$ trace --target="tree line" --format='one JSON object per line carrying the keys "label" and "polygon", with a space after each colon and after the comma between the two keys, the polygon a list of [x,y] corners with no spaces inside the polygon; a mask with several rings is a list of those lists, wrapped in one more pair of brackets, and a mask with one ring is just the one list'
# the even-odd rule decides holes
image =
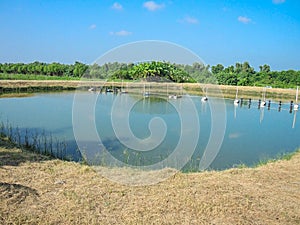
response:
{"label": "tree line", "polygon": [[150,62],[147,62],[135,64],[129,64],[123,67],[119,70],[114,72],[112,79],[116,79],[137,80],[142,80],[162,82],[166,81],[180,83],[196,82],[195,81],[192,76],[190,76],[188,72],[183,69],[185,68],[180,68],[179,65],[173,64],[166,62],[161,62],[154,61]]}
{"label": "tree line", "polygon": [[272,71],[269,65],[265,64],[260,66],[257,72],[248,62],[238,63],[226,67],[221,64],[211,66],[196,62],[191,65],[174,64],[167,62],[157,62],[157,61],[138,63],[122,63],[116,62],[99,65],[98,64],[88,65],[78,62],[71,65],[56,63],[43,63],[38,61],[26,64],[22,63],[8,63],[0,64],[0,74],[5,74],[6,79],[14,74],[35,75],[66,77],[75,77],[79,78],[83,76],[87,78],[111,80],[119,79],[130,80],[139,80],[160,81],[187,82],[214,83],[225,85],[256,86],[291,87],[300,86],[300,71],[291,70],[279,71]]}
{"label": "tree line", "polygon": [[242,63],[236,63],[235,66],[232,65],[225,68],[222,64],[217,64],[216,66],[212,66],[211,69],[212,74],[215,76],[219,84],[229,85],[248,86],[270,86],[286,88],[289,87],[295,87],[296,85],[300,85],[300,71],[291,70],[283,71],[271,71],[270,66],[266,64],[259,66],[259,72],[255,71],[253,67],[252,68],[248,62]]}
{"label": "tree line", "polygon": [[89,66],[79,62],[76,62],[72,65],[61,64],[59,63],[54,62],[49,64],[36,61],[36,62],[26,64],[24,63],[8,63],[0,64],[0,73],[7,74],[20,74],[29,75],[27,74],[35,75],[56,76],[63,77],[61,76],[69,77],[67,76],[74,77],[79,77],[83,76],[83,75],[89,67]]}

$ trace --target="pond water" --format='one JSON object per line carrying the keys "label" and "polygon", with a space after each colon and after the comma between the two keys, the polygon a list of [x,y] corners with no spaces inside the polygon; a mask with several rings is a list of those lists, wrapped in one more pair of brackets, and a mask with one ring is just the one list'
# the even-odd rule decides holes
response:
{"label": "pond water", "polygon": [[[92,119],[102,143],[98,144],[99,148],[106,148],[113,157],[127,164],[142,166],[147,166],[165,159],[173,152],[182,136],[186,139],[182,152],[187,151],[187,158],[191,153],[191,158],[183,170],[198,170],[200,161],[204,157],[204,153],[214,129],[221,134],[219,140],[210,140],[214,142],[220,142],[220,149],[216,150],[217,155],[207,169],[215,169],[219,170],[234,167],[243,164],[250,166],[254,165],[260,161],[275,157],[281,154],[295,151],[300,145],[300,123],[296,120],[297,112],[290,109],[290,104],[282,104],[280,109],[278,103],[271,102],[270,107],[259,107],[258,101],[245,101],[237,105],[233,105],[233,99],[226,99],[222,100],[209,98],[207,102],[202,102],[200,96],[183,96],[177,99],[171,99],[152,96],[144,97],[129,94],[115,95],[111,93],[101,94],[83,92],[77,93],[77,97],[93,96],[96,103],[93,112],[96,117]],[[67,155],[74,160],[80,160],[81,155],[78,149],[73,130],[72,115],[74,92],[37,94],[29,97],[15,98],[0,98],[0,118],[5,125],[7,121],[24,136],[26,132],[32,134],[36,133],[50,135],[52,140],[60,140],[65,143]],[[130,148],[131,137],[124,135],[128,130],[122,130],[126,123],[137,140],[148,140],[141,142],[141,146],[147,148],[142,151]],[[212,127],[212,121],[218,118],[224,121],[225,127]],[[224,104],[224,111],[219,111],[209,103],[213,101],[217,104]],[[128,120],[117,113],[127,111]],[[192,102],[194,110],[187,110],[186,105]],[[84,149],[84,141],[79,142],[79,146]],[[199,133],[193,130],[195,126],[200,128]],[[192,151],[187,148],[192,148],[192,143],[197,143]],[[151,134],[157,124],[157,133]],[[197,121],[191,113],[197,113]],[[119,129],[119,136],[115,135],[116,129]],[[131,103],[132,107],[129,112],[127,108]],[[187,125],[182,124],[182,117],[185,117],[184,121]],[[117,119],[112,121],[112,114]],[[99,159],[98,163],[106,164]],[[114,105],[118,100],[118,106]],[[186,136],[185,132],[190,132]]]}

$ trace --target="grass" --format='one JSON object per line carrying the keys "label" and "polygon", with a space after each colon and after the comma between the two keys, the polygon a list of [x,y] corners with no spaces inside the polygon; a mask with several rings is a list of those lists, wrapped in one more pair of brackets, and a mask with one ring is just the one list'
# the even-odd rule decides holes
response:
{"label": "grass", "polygon": [[[236,168],[219,172],[213,171],[198,173],[179,173],[156,185],[137,187],[122,185],[113,182],[103,177],[92,168],[86,165],[58,160],[53,158],[26,151],[23,147],[19,148],[11,143],[1,139],[0,144],[0,224],[300,224],[300,169],[300,153],[298,152],[264,162],[254,168],[244,168],[244,164]],[[30,85],[55,85],[59,82],[61,86],[70,85],[78,85],[77,81],[55,81],[29,82],[11,81],[4,84],[17,86]],[[124,169],[112,169],[116,175],[125,174],[129,177],[133,173]],[[253,88],[245,87],[244,91],[253,92]],[[234,93],[234,87],[225,87]]]}
{"label": "grass", "polygon": [[295,154],[299,154],[300,153],[300,149],[297,150],[293,152],[287,153],[283,153],[279,154],[275,157],[274,158],[270,158],[262,159],[253,166],[256,167],[257,167],[265,165],[269,163],[271,163],[281,160],[287,160],[287,161],[292,159],[292,158]]}
{"label": "grass", "polygon": [[[117,82],[108,82],[101,80],[91,80],[87,79],[79,80],[8,80],[0,80],[0,94],[8,92],[23,92],[45,90],[43,91],[52,90],[57,90],[74,89],[81,87],[88,89],[89,87],[116,86],[121,87],[122,84],[121,80]],[[266,98],[272,100],[272,102],[282,100],[289,101],[294,100],[296,91],[292,89],[271,88],[266,90]],[[213,96],[216,97],[235,98],[236,90],[236,86],[218,85],[211,85],[207,84],[209,97]],[[203,88],[206,84],[185,83],[183,84],[169,83],[169,93],[179,93],[182,86],[187,93],[195,95],[203,95]],[[261,98],[263,89],[262,87],[255,87],[239,86],[239,98],[243,98],[246,100],[250,98],[255,99]],[[167,83],[159,83],[149,82],[146,87],[147,89],[150,83],[151,88],[151,92],[167,95]],[[128,82],[122,83],[130,93],[140,93],[143,88],[144,82]],[[216,90],[221,90],[221,93]]]}
{"label": "grass", "polygon": [[280,160],[254,168],[237,168],[219,172],[214,171],[198,173],[179,173],[156,185],[133,187],[111,182],[97,173],[88,166],[72,162],[62,161],[22,150],[8,142],[0,141],[0,224],[300,224],[300,172],[299,168],[300,160],[300,153],[289,156],[290,160]]}
{"label": "grass", "polygon": [[58,140],[58,138],[54,138],[51,133],[48,133],[43,130],[40,131],[27,129],[21,129],[18,127],[14,127],[8,120],[5,124],[2,120],[0,123],[0,139],[18,147],[21,149],[25,149],[28,151],[66,160],[70,160],[67,154],[67,143],[63,140]]}
{"label": "grass", "polygon": [[79,80],[81,79],[77,77],[61,76],[48,76],[44,75],[26,74],[27,75],[21,74],[10,74],[0,73],[0,80]]}

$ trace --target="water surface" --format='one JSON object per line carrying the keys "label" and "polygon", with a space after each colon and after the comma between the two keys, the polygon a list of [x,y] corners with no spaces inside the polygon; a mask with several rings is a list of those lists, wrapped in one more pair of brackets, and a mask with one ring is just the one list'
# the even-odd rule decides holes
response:
{"label": "water surface", "polygon": [[[94,119],[97,131],[106,149],[116,158],[132,165],[150,165],[168,157],[176,147],[182,134],[182,125],[180,121],[181,113],[190,113],[186,110],[176,111],[188,100],[187,96],[177,99],[171,99],[152,96],[147,98],[130,94],[116,95],[109,93],[98,95]],[[260,108],[257,101],[253,100],[250,105],[247,100],[235,107],[232,99],[224,99],[225,107],[226,128],[223,142],[217,156],[209,167],[211,169],[224,169],[234,167],[241,164],[245,164],[251,166],[262,160],[275,157],[280,154],[295,151],[300,145],[300,126],[297,120],[297,112],[291,111],[289,104],[283,104],[280,109],[278,103],[274,102],[268,107]],[[33,96],[20,98],[0,98],[0,115],[3,122],[9,121],[15,127],[21,130],[28,130],[36,132],[45,132],[53,137],[64,141],[67,145],[67,152],[72,159],[80,160],[73,132],[72,119],[72,110],[74,93],[48,93],[46,94],[37,94]],[[152,119],[158,117],[164,121],[167,131],[163,141],[150,151],[140,152],[126,147],[115,135],[111,120],[113,102],[118,98],[124,106],[131,101],[137,101],[130,112],[128,122],[133,133],[137,138],[144,139],[150,136],[149,124]],[[209,103],[210,99],[206,102],[201,102],[200,96],[190,96],[198,114],[199,121],[188,121],[192,123],[198,123],[200,130],[199,139],[191,161],[186,165],[185,170],[197,170],[200,160],[207,145],[211,133],[212,111]],[[220,116],[224,118],[224,112],[212,112]],[[81,92],[82,95],[97,95],[92,93]],[[119,106],[118,110],[125,110]]]}

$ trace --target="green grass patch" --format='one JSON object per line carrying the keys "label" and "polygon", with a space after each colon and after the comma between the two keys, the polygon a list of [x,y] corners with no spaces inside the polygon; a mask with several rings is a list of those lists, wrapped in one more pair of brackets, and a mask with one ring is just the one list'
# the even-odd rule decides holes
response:
{"label": "green grass patch", "polygon": [[281,153],[276,156],[276,157],[268,159],[262,159],[257,162],[254,166],[255,167],[257,167],[265,165],[269,163],[272,163],[277,161],[284,160],[288,161],[289,160],[296,154],[300,152],[300,149],[297,150],[293,152],[287,153]]}
{"label": "green grass patch", "polygon": [[27,75],[21,74],[12,74],[0,73],[0,80],[80,80],[80,78],[79,77],[63,76],[50,76],[44,75],[26,74]]}

